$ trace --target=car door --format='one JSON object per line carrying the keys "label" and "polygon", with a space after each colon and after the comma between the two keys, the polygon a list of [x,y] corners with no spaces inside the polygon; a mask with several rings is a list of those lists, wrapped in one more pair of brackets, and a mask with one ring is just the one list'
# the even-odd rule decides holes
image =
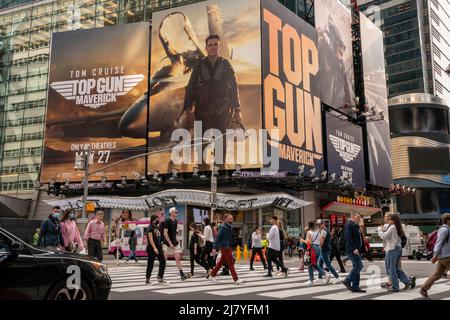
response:
{"label": "car door", "polygon": [[0,233],[0,300],[26,300],[35,299],[37,296],[39,288],[39,271],[35,259],[25,246],[21,252],[13,252],[12,246],[14,242],[17,242],[1,232]]}

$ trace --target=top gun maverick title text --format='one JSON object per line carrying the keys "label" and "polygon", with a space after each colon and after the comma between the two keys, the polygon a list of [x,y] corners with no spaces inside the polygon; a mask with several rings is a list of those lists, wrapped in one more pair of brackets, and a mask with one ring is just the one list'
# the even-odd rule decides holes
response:
{"label": "top gun maverick title text", "polygon": [[299,34],[299,30],[265,8],[263,18],[268,27],[269,39],[269,70],[264,80],[264,102],[265,128],[269,131],[273,129],[279,129],[279,137],[271,137],[271,145],[279,148],[279,158],[297,163],[315,167],[314,159],[320,160],[323,156],[322,136],[321,103],[320,99],[316,94],[319,88],[315,84],[318,80],[316,76],[319,70],[319,63],[318,50],[314,40],[304,34]]}

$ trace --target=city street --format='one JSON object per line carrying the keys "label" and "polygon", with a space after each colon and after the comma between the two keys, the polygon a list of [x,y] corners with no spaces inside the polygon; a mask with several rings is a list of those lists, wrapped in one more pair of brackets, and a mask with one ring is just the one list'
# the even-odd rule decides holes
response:
{"label": "city street", "polygon": [[[237,300],[250,299],[265,300],[282,299],[305,300],[315,299],[338,300],[406,300],[423,299],[419,293],[420,287],[435,267],[428,261],[403,260],[404,271],[417,278],[417,287],[413,290],[403,291],[394,294],[386,292],[386,290],[377,288],[370,284],[377,281],[370,280],[369,273],[375,270],[381,269],[381,281],[385,282],[387,278],[384,268],[384,261],[376,260],[372,263],[364,261],[365,267],[361,275],[361,288],[366,289],[370,287],[365,294],[349,292],[342,284],[324,284],[318,284],[312,287],[308,287],[304,284],[308,279],[307,272],[298,272],[298,260],[294,257],[286,259],[286,265],[291,269],[287,279],[283,277],[263,278],[265,273],[261,265],[256,264],[255,271],[249,271],[248,263],[235,265],[240,278],[245,280],[244,284],[237,286],[233,283],[231,276],[218,276],[219,283],[217,284],[205,278],[205,271],[196,266],[197,274],[192,278],[184,282],[181,281],[174,262],[169,260],[165,279],[171,283],[163,286],[158,284],[144,285],[145,279],[146,261],[141,259],[138,263],[132,262],[126,265],[124,260],[117,266],[115,261],[108,260],[108,270],[113,282],[109,300],[157,300],[162,299],[185,300]],[[450,300],[450,284],[448,280],[442,279],[429,291],[430,299],[437,300]],[[183,261],[184,272],[189,270],[188,261]],[[346,270],[350,271],[351,263],[347,261]],[[154,274],[157,269],[155,265]]]}

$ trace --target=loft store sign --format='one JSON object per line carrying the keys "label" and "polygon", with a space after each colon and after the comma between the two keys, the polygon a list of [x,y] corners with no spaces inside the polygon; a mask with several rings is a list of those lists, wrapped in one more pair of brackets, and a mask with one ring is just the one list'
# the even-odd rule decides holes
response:
{"label": "loft store sign", "polygon": [[[121,197],[93,196],[89,196],[87,200],[95,204],[96,209],[119,208],[145,211],[153,208],[159,208],[180,205],[190,205],[206,207],[211,207],[211,193],[208,191],[177,189],[163,191],[147,196],[133,198]],[[268,193],[245,195],[217,193],[217,199],[215,208],[231,211],[242,210],[249,210],[253,209],[273,206],[289,210],[294,210],[312,204],[311,202],[305,201],[292,196],[287,193],[280,192],[276,193]],[[53,206],[57,205],[64,209],[77,207],[81,208],[83,203],[81,198],[70,198],[53,201],[51,200],[43,200],[48,204]]]}

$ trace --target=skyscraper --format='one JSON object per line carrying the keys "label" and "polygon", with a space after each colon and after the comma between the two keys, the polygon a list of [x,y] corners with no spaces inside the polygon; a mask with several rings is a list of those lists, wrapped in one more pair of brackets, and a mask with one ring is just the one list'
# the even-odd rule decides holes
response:
{"label": "skyscraper", "polygon": [[358,3],[362,11],[384,31],[384,38],[388,93],[390,98],[405,93],[420,92],[434,94],[450,102],[450,75],[445,71],[449,69],[450,61],[450,1],[419,0],[359,0]]}

